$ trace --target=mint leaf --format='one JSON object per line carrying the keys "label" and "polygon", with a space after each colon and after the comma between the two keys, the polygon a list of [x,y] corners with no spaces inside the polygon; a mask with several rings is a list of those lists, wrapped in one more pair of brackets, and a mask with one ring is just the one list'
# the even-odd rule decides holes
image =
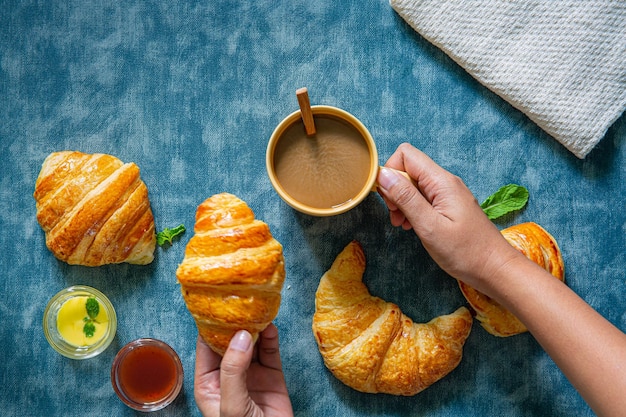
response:
{"label": "mint leaf", "polygon": [[529,194],[527,189],[522,186],[514,184],[509,184],[502,187],[497,191],[486,199],[480,206],[491,221],[513,211],[519,210],[525,206],[528,200]]}
{"label": "mint leaf", "polygon": [[93,297],[89,297],[86,302],[86,310],[89,318],[91,319],[95,319],[99,313],[99,304],[97,300]]}
{"label": "mint leaf", "polygon": [[162,232],[157,233],[156,239],[159,246],[163,246],[166,243],[172,244],[174,238],[180,235],[185,232],[185,225],[181,224],[174,228],[164,228]]}
{"label": "mint leaf", "polygon": [[96,328],[95,327],[95,326],[91,320],[87,321],[89,322],[86,322],[83,328],[83,333],[84,331],[85,336],[89,338],[94,336]]}
{"label": "mint leaf", "polygon": [[98,302],[95,297],[89,297],[86,301],[85,305],[87,316],[83,318],[84,324],[83,328],[83,332],[85,336],[89,338],[94,336],[96,328],[95,327],[95,318],[98,316],[100,307]]}

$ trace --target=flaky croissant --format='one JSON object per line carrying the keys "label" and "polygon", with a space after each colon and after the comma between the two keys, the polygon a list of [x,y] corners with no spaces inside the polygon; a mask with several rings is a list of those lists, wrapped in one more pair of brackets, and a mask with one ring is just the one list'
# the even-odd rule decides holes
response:
{"label": "flaky croissant", "polygon": [[124,163],[114,156],[103,154],[85,154],[80,152],[65,151],[51,153],[44,161],[35,185],[34,197],[36,201],[37,219],[46,235],[46,245],[57,258],[70,264],[93,266],[116,263],[148,264],[153,260],[156,241],[153,214],[151,210],[147,187],[140,178],[140,169],[133,163]]}
{"label": "flaky croissant", "polygon": [[[536,223],[529,222],[512,226],[501,231],[502,234],[509,243],[531,260],[545,269],[558,279],[564,281],[564,265],[561,252],[555,239],[544,229]],[[510,312],[494,300],[459,280],[460,289],[467,300],[476,313],[476,317],[486,331],[495,336],[506,337],[526,332],[527,328]]]}
{"label": "flaky croissant", "polygon": [[200,336],[216,352],[223,355],[233,335],[240,329],[248,330],[256,341],[258,335],[277,315],[281,299],[281,291],[285,276],[284,259],[281,244],[273,238],[267,224],[255,218],[253,211],[242,200],[231,194],[223,193],[212,196],[199,205],[196,214],[195,233],[187,245],[184,259],[175,272],[187,307],[195,320]]}
{"label": "flaky croissant", "polygon": [[359,391],[371,393],[384,393],[409,396],[417,394],[452,371],[461,362],[463,346],[471,330],[472,318],[468,310],[463,306],[451,314],[437,317],[428,323],[423,324],[415,323],[400,311],[398,306],[371,295],[362,281],[365,265],[365,258],[361,245],[354,240],[339,254],[329,270],[322,276],[316,295],[316,307],[312,326],[314,335],[326,366],[343,383]]}

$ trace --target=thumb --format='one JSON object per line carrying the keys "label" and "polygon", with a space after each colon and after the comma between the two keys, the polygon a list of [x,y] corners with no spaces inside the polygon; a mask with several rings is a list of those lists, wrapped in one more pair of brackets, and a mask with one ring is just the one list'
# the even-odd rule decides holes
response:
{"label": "thumb", "polygon": [[[415,185],[396,170],[384,167],[381,167],[378,177],[378,183],[380,192],[386,200],[393,217],[406,219],[414,229],[418,223],[419,216],[431,208],[430,204],[424,197]],[[398,210],[402,214],[399,216]]]}
{"label": "thumb", "polygon": [[253,352],[253,342],[250,333],[242,329],[234,335],[223,357],[221,364],[220,376],[221,396],[220,408],[222,416],[243,416],[250,408],[252,402],[249,396],[247,385],[247,371],[251,363]]}

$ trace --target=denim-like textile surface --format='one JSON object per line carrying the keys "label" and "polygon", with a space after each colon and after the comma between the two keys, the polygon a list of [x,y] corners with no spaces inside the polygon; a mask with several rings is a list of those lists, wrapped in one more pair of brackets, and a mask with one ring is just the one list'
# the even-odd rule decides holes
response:
{"label": "denim-like textile surface", "polygon": [[[227,191],[244,199],[284,246],[287,274],[280,313],[275,321],[280,331],[282,358],[294,410],[297,416],[590,416],[592,412],[537,343],[528,333],[501,340],[488,334],[475,322],[460,365],[449,375],[415,397],[362,394],[343,385],[325,369],[311,330],[315,291],[320,277],[350,239],[363,243],[369,265],[364,278],[372,293],[397,304],[416,321],[426,321],[466,304],[455,281],[442,272],[429,257],[414,234],[391,227],[384,202],[374,193],[351,212],[331,218],[314,218],[294,212],[274,193],[265,171],[265,149],[270,134],[283,117],[298,108],[294,90],[307,86],[312,103],[342,107],[362,120],[376,139],[382,164],[404,140],[412,143],[464,180],[480,201],[506,183],[520,183],[530,190],[528,207],[498,223],[499,228],[526,221],[536,221],[557,238],[563,252],[568,285],[611,321],[625,331],[626,125],[623,115],[586,159],[580,160],[413,31],[384,0],[250,1],[0,1],[0,265],[2,273],[0,304],[0,415],[14,416],[103,416],[135,414],[118,400],[110,384],[109,372],[113,357],[121,346],[139,337],[155,337],[168,343],[180,354],[186,374],[183,392],[175,402],[155,415],[181,416],[200,415],[192,398],[196,327],[184,304],[174,274],[190,237],[197,205],[212,194]],[[170,248],[157,248],[155,261],[149,266],[114,265],[96,268],[70,266],[55,259],[45,246],[44,235],[35,219],[34,183],[46,155],[64,149],[108,153],[138,164],[148,188],[158,230],[184,223],[190,230]],[[57,291],[74,284],[92,285],[107,294],[116,308],[119,324],[115,341],[103,354],[90,360],[75,361],[59,356],[46,342],[41,325],[44,306]]]}

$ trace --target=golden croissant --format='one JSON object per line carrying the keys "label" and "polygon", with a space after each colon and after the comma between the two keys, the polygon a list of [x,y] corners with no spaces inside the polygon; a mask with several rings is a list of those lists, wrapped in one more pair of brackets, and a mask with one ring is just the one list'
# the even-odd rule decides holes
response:
{"label": "golden croissant", "polygon": [[452,314],[440,316],[425,324],[415,323],[400,311],[398,306],[371,295],[362,281],[365,265],[365,258],[361,245],[354,240],[339,254],[329,270],[322,276],[316,295],[315,303],[316,307],[312,326],[314,335],[326,366],[343,383],[359,391],[371,393],[383,393],[408,396],[417,394],[452,371],[461,362],[463,346],[471,330],[472,318],[467,308],[461,307]]}
{"label": "golden croissant", "polygon": [[[564,281],[564,265],[561,252],[555,239],[544,229],[536,223],[529,222],[512,226],[501,231],[502,234],[509,243],[531,260],[545,269],[558,279]],[[476,317],[486,331],[495,336],[504,337],[515,335],[528,330],[516,317],[497,302],[459,280],[460,290],[476,313]]]}
{"label": "golden croissant", "polygon": [[244,329],[250,332],[256,341],[258,335],[277,315],[281,299],[281,291],[285,276],[284,258],[281,244],[273,238],[267,224],[255,218],[253,211],[242,200],[231,194],[223,193],[212,196],[199,205],[196,214],[195,233],[187,245],[184,258],[176,272],[186,306],[195,320],[200,336],[216,352],[223,355],[233,335],[239,330]]}
{"label": "golden croissant", "polygon": [[85,154],[80,152],[65,151],[51,153],[44,161],[35,185],[34,197],[36,201],[37,219],[46,236],[46,245],[57,258],[70,264],[93,266],[115,263],[149,264],[153,260],[156,241],[153,214],[150,206],[147,187],[140,178],[140,169],[133,163],[124,163],[114,156],[103,154]]}

